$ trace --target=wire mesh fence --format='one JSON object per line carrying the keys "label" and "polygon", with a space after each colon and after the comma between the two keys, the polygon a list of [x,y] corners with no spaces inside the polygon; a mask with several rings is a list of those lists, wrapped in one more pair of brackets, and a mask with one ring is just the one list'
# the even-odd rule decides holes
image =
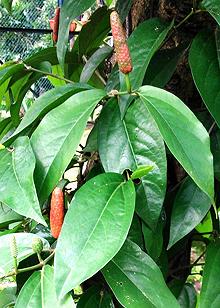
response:
{"label": "wire mesh fence", "polygon": [[[15,0],[13,3],[13,9],[11,15],[0,5],[0,61],[4,63],[6,61],[24,59],[39,50],[46,47],[52,46],[51,35],[49,31],[49,20],[53,17],[55,8],[57,4],[57,0],[30,0],[26,1],[20,0]],[[38,83],[34,85],[35,93],[38,93],[38,89],[40,88],[42,94],[42,89],[47,90],[52,87],[51,83],[46,78],[42,78]],[[38,34],[35,30],[41,30]]]}

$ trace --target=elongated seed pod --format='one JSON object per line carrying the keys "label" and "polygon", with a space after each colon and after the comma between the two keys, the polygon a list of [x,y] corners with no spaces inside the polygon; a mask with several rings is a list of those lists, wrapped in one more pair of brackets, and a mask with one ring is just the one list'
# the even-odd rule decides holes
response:
{"label": "elongated seed pod", "polygon": [[118,63],[119,69],[122,73],[127,74],[132,71],[132,63],[130,54],[129,49],[127,43],[125,32],[119,17],[118,13],[114,10],[110,15],[110,20],[112,32],[117,61]]}
{"label": "elongated seed pod", "polygon": [[59,24],[60,13],[60,9],[58,6],[55,10],[55,14],[54,18],[53,29],[52,38],[55,44],[58,40],[58,36]]}
{"label": "elongated seed pod", "polygon": [[64,197],[62,189],[58,187],[57,187],[53,190],[51,198],[50,211],[50,223],[51,233],[54,238],[58,238],[60,233],[64,218]]}

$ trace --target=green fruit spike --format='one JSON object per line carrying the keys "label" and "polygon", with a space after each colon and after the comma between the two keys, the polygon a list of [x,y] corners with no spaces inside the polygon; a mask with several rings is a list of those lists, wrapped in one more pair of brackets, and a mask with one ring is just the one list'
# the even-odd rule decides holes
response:
{"label": "green fruit spike", "polygon": [[42,252],[43,248],[43,243],[41,239],[39,238],[34,238],[32,242],[32,248],[35,253],[40,254]]}
{"label": "green fruit spike", "polygon": [[16,240],[16,236],[15,238],[14,234],[11,238],[10,247],[11,252],[11,256],[14,258],[17,258],[18,252]]}

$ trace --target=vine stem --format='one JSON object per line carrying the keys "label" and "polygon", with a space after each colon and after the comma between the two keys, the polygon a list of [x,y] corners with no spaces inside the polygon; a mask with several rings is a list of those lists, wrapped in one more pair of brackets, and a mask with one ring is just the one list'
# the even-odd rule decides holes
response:
{"label": "vine stem", "polygon": [[39,263],[33,266],[28,267],[20,269],[15,270],[3,276],[0,276],[0,279],[3,279],[8,277],[18,275],[16,274],[22,273],[33,270],[36,270],[41,268],[47,264],[53,257],[55,253],[55,251],[53,251],[51,255],[49,255],[46,259]]}
{"label": "vine stem", "polygon": [[131,93],[131,84],[129,74],[125,74],[124,77],[125,75],[125,79],[127,91],[129,93]]}
{"label": "vine stem", "polygon": [[194,8],[192,8],[190,13],[178,24],[175,26],[174,25],[174,29],[177,29],[178,28],[189,19],[192,15],[196,13],[197,11],[194,10]]}
{"label": "vine stem", "polygon": [[40,73],[44,75],[53,77],[54,78],[64,81],[68,83],[74,84],[74,82],[70,80],[63,77],[61,77],[55,74],[47,72],[37,69],[25,64],[26,63],[22,63],[26,69],[26,70]]}

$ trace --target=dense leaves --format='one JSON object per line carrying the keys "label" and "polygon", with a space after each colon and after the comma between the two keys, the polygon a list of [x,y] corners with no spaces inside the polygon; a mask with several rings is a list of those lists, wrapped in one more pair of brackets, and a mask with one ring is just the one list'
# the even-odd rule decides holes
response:
{"label": "dense leaves", "polygon": [[[49,112],[43,119],[31,138],[31,143],[37,160],[35,172],[35,179],[40,201],[43,202],[49,195],[57,183],[74,155],[86,125],[86,123],[92,111],[99,101],[105,96],[105,92],[101,90],[90,90],[73,95],[61,105]],[[57,134],[53,134],[55,130]],[[70,145],[70,140],[71,142],[71,148]]]}
{"label": "dense leaves", "polygon": [[120,120],[120,112],[116,100],[111,100],[102,112],[99,124],[99,151],[102,163],[106,172],[111,171],[121,173],[127,169],[134,171],[140,166],[146,165],[154,167],[142,180],[140,184],[137,188],[137,205],[136,209],[139,215],[153,228],[159,217],[164,198],[166,182],[166,161],[164,145],[162,138],[154,121],[149,113],[147,108],[142,104],[140,100],[136,101],[128,110],[124,119]]}
{"label": "dense leaves", "polygon": [[[125,307],[159,307],[203,308],[220,306],[219,287],[219,232],[220,153],[219,140],[220,110],[219,106],[220,62],[219,0],[194,1],[190,4],[183,1],[158,1],[158,6],[151,1],[109,0],[105,1],[83,0],[63,0],[57,2],[61,9],[57,46],[44,49],[36,44],[41,50],[24,60],[6,62],[0,66],[0,307],[82,307],[100,307],[104,308]],[[116,38],[119,28],[110,29],[109,16],[114,6],[126,31],[120,28],[123,42]],[[119,70],[120,61],[126,58],[129,49],[123,50],[123,43],[127,38],[134,70]],[[1,1],[0,14],[4,16],[11,7],[12,1]],[[45,92],[40,86],[48,78],[54,88]],[[41,14],[45,13],[45,6],[40,5],[34,8]],[[76,30],[69,33],[71,21],[76,25]],[[21,8],[21,1],[16,1],[14,9]],[[29,17],[29,11],[22,9],[22,13]],[[202,282],[201,296],[197,294]],[[14,47],[7,41],[7,48]]]}

